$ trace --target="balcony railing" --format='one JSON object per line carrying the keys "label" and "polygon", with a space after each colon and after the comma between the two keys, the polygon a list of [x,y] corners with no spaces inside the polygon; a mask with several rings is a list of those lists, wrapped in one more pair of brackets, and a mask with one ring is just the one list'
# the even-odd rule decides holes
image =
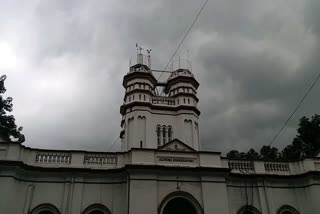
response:
{"label": "balcony railing", "polygon": [[255,170],[254,165],[252,161],[244,161],[234,160],[230,160],[228,163],[229,168],[233,170],[231,171],[237,171],[245,173],[248,172],[254,172]]}
{"label": "balcony railing", "polygon": [[69,153],[51,152],[37,152],[35,161],[36,163],[51,164],[69,164],[71,163],[71,159],[72,155]]}
{"label": "balcony railing", "polygon": [[116,155],[108,154],[103,154],[99,155],[93,154],[86,154],[84,157],[84,164],[87,165],[112,165],[117,164],[117,157]]}
{"label": "balcony railing", "polygon": [[266,162],[264,163],[265,171],[268,172],[290,172],[289,165],[288,163],[276,162]]}
{"label": "balcony railing", "polygon": [[174,106],[176,102],[174,98],[164,97],[152,97],[151,102],[152,100],[152,104],[161,105],[167,105]]}

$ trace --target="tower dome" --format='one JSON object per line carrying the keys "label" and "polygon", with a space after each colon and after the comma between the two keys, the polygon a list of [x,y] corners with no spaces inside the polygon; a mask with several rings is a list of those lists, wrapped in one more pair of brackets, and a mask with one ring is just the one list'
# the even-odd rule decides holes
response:
{"label": "tower dome", "polygon": [[[196,150],[200,150],[199,133],[199,128],[198,123],[200,112],[197,107],[198,100],[197,95],[197,89],[199,84],[190,70],[184,68],[180,68],[172,72],[166,82],[161,82],[154,76],[154,72],[165,72],[151,69],[150,51],[146,57],[141,52],[142,48],[138,47],[137,60],[135,64],[130,66],[129,71],[123,78],[123,86],[125,89],[123,104],[120,108],[120,112],[122,116],[121,125],[122,130],[120,134],[122,141],[122,150],[127,151],[133,148],[146,148],[153,149],[158,148],[176,139],[177,139]],[[164,95],[158,92],[159,87],[164,89]]]}
{"label": "tower dome", "polygon": [[178,69],[174,71],[173,71],[170,76],[169,75],[168,81],[177,77],[183,76],[186,77],[194,77],[194,76],[189,69]]}

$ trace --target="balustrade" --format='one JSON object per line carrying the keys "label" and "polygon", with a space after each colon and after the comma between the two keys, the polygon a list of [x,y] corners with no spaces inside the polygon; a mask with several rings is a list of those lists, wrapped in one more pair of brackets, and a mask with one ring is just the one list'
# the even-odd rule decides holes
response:
{"label": "balustrade", "polygon": [[69,164],[71,163],[71,159],[72,155],[69,153],[51,152],[37,152],[35,162],[37,163],[54,164]]}
{"label": "balustrade", "polygon": [[232,168],[230,169],[242,172],[243,171],[244,173],[248,171],[253,172],[255,171],[253,162],[251,161],[247,161],[233,160],[229,160],[228,164],[229,168]]}
{"label": "balustrade", "polygon": [[152,97],[152,104],[168,105],[175,105],[175,100],[174,98],[162,97]]}
{"label": "balustrade", "polygon": [[288,163],[274,162],[266,162],[265,164],[264,162],[265,170],[265,171],[270,172],[288,172],[290,171],[289,166],[289,164]]}
{"label": "balustrade", "polygon": [[102,155],[96,154],[86,154],[84,157],[84,164],[90,165],[94,164],[103,165],[113,164],[117,164],[117,157],[116,155],[106,154],[100,154]]}

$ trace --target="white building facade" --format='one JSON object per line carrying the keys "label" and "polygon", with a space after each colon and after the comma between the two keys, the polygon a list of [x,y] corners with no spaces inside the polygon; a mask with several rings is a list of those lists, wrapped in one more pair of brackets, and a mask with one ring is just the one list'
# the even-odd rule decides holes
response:
{"label": "white building facade", "polygon": [[[298,214],[311,214],[320,213],[320,156],[292,162],[275,162],[232,160],[222,157],[219,152],[209,152],[201,150],[199,138],[199,115],[197,91],[199,85],[189,68],[180,68],[172,72],[166,82],[159,82],[150,68],[150,63],[144,63],[142,55],[138,55],[137,64],[131,66],[123,81],[125,91],[124,102],[120,109],[122,130],[120,134],[122,148],[122,152],[101,152],[58,150],[48,150],[26,147],[20,144],[6,142],[3,138],[0,147],[0,213],[21,214],[169,214],[177,213],[196,214]],[[156,92],[163,87],[163,93]]]}

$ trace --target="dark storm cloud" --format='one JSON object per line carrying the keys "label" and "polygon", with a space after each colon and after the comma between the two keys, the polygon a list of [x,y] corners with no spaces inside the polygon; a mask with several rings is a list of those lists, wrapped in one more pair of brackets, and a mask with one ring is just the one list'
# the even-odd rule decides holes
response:
{"label": "dark storm cloud", "polygon": [[[7,87],[9,95],[14,97],[15,113],[18,124],[24,126],[27,139],[26,145],[56,148],[106,150],[118,135],[120,118],[119,109],[124,91],[121,85],[123,75],[127,72],[129,59],[135,52],[134,46],[137,42],[148,48],[152,48],[153,68],[163,69],[179,41],[190,25],[201,6],[202,2],[192,1],[36,1],[25,4],[12,1],[4,1],[0,11],[0,52],[11,54],[7,63],[0,66],[0,72],[8,75]],[[199,95],[200,99],[202,143],[204,148],[226,151],[233,148],[246,149],[268,143],[314,79],[319,68],[319,40],[320,36],[319,23],[319,1],[247,1],[209,1],[190,34],[183,44],[179,53],[184,58],[189,48],[193,64],[193,71],[200,84]],[[294,135],[298,119],[303,115],[312,115],[319,112],[320,103],[316,96],[320,89],[318,84],[305,103],[277,141],[277,145],[282,146],[290,142]]]}

